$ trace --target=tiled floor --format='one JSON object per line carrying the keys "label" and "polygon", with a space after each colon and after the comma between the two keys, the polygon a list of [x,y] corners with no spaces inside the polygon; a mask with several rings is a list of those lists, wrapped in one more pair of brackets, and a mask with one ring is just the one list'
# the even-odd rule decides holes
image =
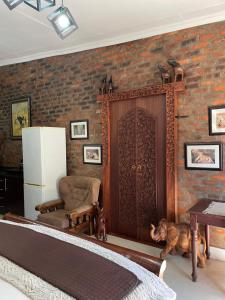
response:
{"label": "tiled floor", "polygon": [[[164,279],[167,284],[177,293],[177,300],[225,300],[225,262],[214,260],[208,260],[205,269],[198,269],[198,282],[191,282],[191,259],[186,259],[180,256],[173,256],[169,255],[167,258],[167,267],[165,273]],[[160,249],[138,243],[113,236],[108,236],[108,242],[122,246],[142,252],[159,257]]]}

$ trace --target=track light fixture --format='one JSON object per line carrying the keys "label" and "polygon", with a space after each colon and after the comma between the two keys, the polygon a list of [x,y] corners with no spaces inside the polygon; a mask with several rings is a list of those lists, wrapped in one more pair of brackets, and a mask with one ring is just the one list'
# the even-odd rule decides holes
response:
{"label": "track light fixture", "polygon": [[[63,0],[62,1],[62,6],[57,9],[50,14],[48,16],[48,20],[50,21],[58,35],[61,39],[65,38],[73,32],[79,28],[68,8],[63,6]],[[55,0],[3,0],[10,10],[14,9],[16,7],[23,2],[36,10],[40,12],[41,11],[45,9],[50,7],[55,6]]]}
{"label": "track light fixture", "polygon": [[22,3],[23,2],[25,1],[21,0],[3,0],[6,5],[7,5],[10,10],[14,9],[16,7]]}
{"label": "track light fixture", "polygon": [[55,0],[25,0],[24,3],[37,10],[37,11],[41,11],[49,7],[55,6]]}
{"label": "track light fixture", "polygon": [[78,26],[75,21],[68,8],[64,7],[62,3],[62,6],[48,16],[48,19],[52,24],[55,30],[61,39],[63,39],[69,35],[77,29],[78,29]]}

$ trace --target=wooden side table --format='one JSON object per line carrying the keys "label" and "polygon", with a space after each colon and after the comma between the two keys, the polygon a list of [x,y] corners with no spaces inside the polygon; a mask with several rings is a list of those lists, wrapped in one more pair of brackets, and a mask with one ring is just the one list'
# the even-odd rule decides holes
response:
{"label": "wooden side table", "polygon": [[192,281],[197,281],[197,239],[198,223],[205,224],[205,228],[206,250],[206,255],[208,260],[210,258],[209,237],[209,225],[221,227],[225,228],[225,216],[216,215],[212,214],[207,214],[203,213],[204,210],[208,208],[209,205],[213,202],[220,202],[225,204],[225,202],[211,199],[201,199],[200,201],[189,210],[190,216],[190,223],[192,239]]}

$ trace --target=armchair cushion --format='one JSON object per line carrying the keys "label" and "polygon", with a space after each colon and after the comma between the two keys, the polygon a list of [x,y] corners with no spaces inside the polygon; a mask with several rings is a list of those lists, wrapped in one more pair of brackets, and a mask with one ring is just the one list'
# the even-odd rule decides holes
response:
{"label": "armchair cushion", "polygon": [[43,214],[39,214],[38,217],[38,221],[49,224],[54,226],[63,228],[64,229],[69,227],[69,220],[66,215],[68,213],[66,210],[62,209],[58,209],[58,210]]}
{"label": "armchair cushion", "polygon": [[96,202],[98,201],[98,197],[100,182],[100,180],[95,178],[80,176],[67,176],[63,178],[62,178],[59,183],[59,188],[61,199],[63,199],[65,206],[64,205],[65,210],[70,211],[79,208],[80,206],[87,205],[91,205]]}

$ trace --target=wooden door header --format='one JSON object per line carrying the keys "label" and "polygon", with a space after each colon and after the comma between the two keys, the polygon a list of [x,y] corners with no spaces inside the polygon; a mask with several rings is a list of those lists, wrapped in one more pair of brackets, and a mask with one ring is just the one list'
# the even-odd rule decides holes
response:
{"label": "wooden door header", "polygon": [[172,91],[173,92],[181,92],[185,90],[185,86],[183,81],[181,82],[177,82],[165,84],[156,85],[142,88],[119,92],[117,93],[108,94],[100,95],[97,96],[97,102],[114,101],[133,99],[140,97],[145,97],[149,96],[154,95],[166,94]]}

